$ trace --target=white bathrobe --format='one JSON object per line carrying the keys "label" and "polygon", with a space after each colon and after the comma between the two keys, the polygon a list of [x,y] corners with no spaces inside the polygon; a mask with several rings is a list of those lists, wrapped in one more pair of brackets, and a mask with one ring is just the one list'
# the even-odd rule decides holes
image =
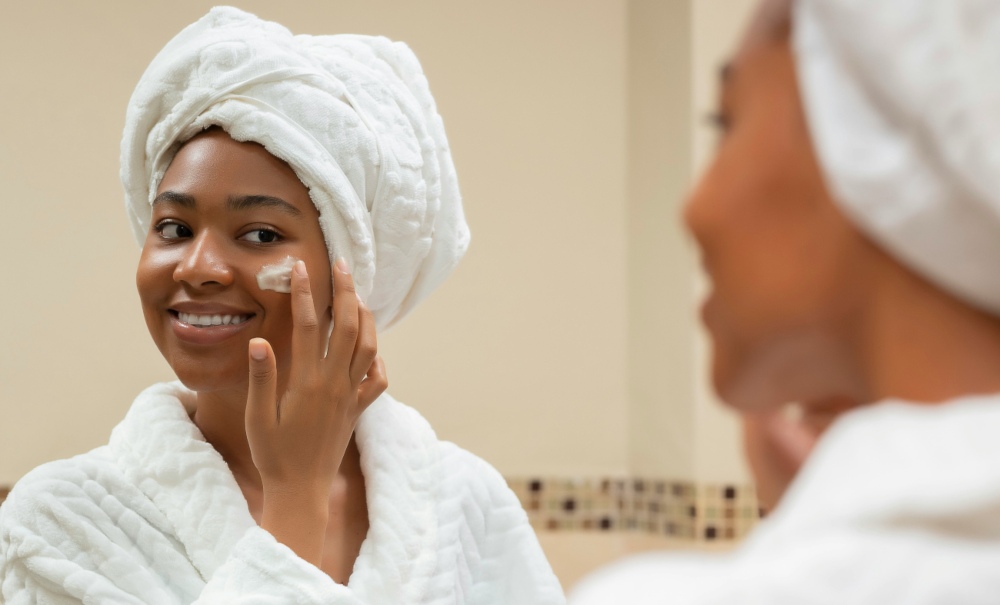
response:
{"label": "white bathrobe", "polygon": [[399,605],[412,604],[535,605],[564,603],[561,589],[517,500],[500,475],[485,462],[450,443],[440,441],[420,414],[384,395],[362,415],[356,433],[366,485],[370,527],[347,586],[339,584],[255,525],[241,492],[223,459],[204,439],[189,417],[190,393],[177,383],[154,385],[139,396],[123,421],[114,429],[109,444],[77,457],[40,466],[19,481],[0,511],[0,602],[16,605],[59,603],[170,605],[177,604],[251,604]]}
{"label": "white bathrobe", "polygon": [[583,581],[570,596],[571,605],[896,605],[983,605],[1000,603],[1000,396],[963,399],[940,406],[886,403],[843,416],[824,436],[778,508],[733,555],[697,555],[661,553],[636,557],[604,570]]}

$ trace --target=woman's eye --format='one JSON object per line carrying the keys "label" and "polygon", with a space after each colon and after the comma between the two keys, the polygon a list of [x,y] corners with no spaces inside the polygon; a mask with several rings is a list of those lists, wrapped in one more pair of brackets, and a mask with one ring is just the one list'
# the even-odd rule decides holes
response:
{"label": "woman's eye", "polygon": [[720,133],[724,134],[730,129],[731,125],[730,117],[722,111],[715,111],[708,114],[705,118],[707,123]]}
{"label": "woman's eye", "polygon": [[178,223],[169,222],[165,223],[162,223],[155,228],[164,239],[176,239],[190,237],[193,235],[192,231],[187,227]]}
{"label": "woman's eye", "polygon": [[255,229],[248,232],[241,237],[241,239],[255,243],[259,243],[263,244],[272,243],[280,239],[280,235],[275,231],[268,229]]}

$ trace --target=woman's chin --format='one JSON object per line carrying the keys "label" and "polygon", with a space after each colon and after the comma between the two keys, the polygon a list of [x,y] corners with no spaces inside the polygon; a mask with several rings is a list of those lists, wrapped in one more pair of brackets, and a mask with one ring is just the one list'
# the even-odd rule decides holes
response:
{"label": "woman's chin", "polygon": [[761,375],[758,368],[748,367],[748,363],[737,363],[732,355],[720,354],[717,350],[713,355],[711,379],[714,391],[722,402],[728,407],[739,412],[750,412],[768,408],[785,403],[770,390],[764,387],[770,382]]}
{"label": "woman's chin", "polygon": [[249,378],[247,368],[241,368],[238,372],[231,369],[215,368],[180,363],[171,365],[177,378],[187,389],[200,393],[223,391],[246,391]]}

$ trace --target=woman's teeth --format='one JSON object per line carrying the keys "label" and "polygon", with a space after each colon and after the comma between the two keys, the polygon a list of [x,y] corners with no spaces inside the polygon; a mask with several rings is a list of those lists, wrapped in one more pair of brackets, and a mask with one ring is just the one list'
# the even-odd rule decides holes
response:
{"label": "woman's teeth", "polygon": [[190,325],[197,326],[234,325],[240,324],[250,319],[251,315],[197,315],[180,312],[178,312],[178,317],[181,321]]}

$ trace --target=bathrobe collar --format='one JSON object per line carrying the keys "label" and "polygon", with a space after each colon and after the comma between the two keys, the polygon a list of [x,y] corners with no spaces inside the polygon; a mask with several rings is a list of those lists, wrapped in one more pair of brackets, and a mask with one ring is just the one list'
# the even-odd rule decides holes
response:
{"label": "bathrobe collar", "polygon": [[749,543],[795,540],[819,527],[885,526],[891,524],[912,524],[927,528],[937,526],[954,530],[960,525],[974,528],[980,536],[1000,537],[1000,465],[995,464],[1000,454],[1000,443],[995,436],[1000,423],[1000,394],[960,398],[943,405],[919,405],[902,401],[888,401],[843,415],[824,435],[767,523],[770,530],[752,535]]}
{"label": "bathrobe collar", "polygon": [[[112,431],[110,449],[126,477],[162,512],[197,569],[206,582],[215,573],[247,530],[255,526],[247,504],[227,464],[190,419],[194,394],[177,382],[154,385],[139,395],[123,421]],[[436,436],[423,417],[384,394],[362,415],[355,432],[365,483],[370,526],[347,586],[362,600],[373,602],[407,602],[425,593],[426,583],[436,567],[438,553],[436,495],[438,453]]]}

